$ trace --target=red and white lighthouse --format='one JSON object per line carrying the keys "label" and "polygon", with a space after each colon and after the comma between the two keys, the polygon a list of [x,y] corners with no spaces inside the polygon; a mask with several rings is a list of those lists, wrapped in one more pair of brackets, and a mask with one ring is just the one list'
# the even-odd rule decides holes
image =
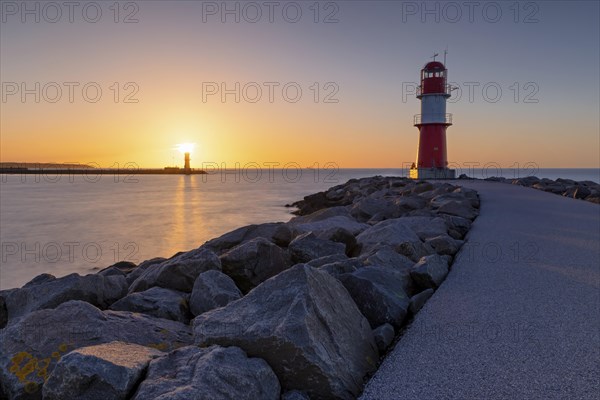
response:
{"label": "red and white lighthouse", "polygon": [[410,177],[414,179],[455,179],[455,170],[448,169],[446,137],[446,128],[452,124],[452,115],[446,113],[446,101],[451,95],[451,89],[447,82],[447,70],[442,62],[433,61],[426,64],[421,71],[421,84],[417,89],[417,98],[421,100],[421,113],[414,116],[414,126],[420,130],[417,160],[410,171]]}

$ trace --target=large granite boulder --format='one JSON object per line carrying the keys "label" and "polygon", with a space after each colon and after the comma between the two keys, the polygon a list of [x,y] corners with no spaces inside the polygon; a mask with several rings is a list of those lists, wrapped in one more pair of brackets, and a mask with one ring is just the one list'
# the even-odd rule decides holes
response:
{"label": "large granite boulder", "polygon": [[436,254],[423,257],[413,268],[410,273],[411,277],[416,284],[423,289],[427,289],[431,288],[436,289],[441,284],[448,274],[448,258]]}
{"label": "large granite boulder", "polygon": [[160,350],[170,350],[190,344],[193,338],[189,326],[173,321],[148,316],[144,314],[116,311],[103,311],[86,302],[80,301],[69,301],[53,309],[48,309],[31,312],[0,331],[0,387],[9,399],[41,399],[41,388],[45,380],[53,370],[58,360],[65,354],[77,348],[117,341],[142,345]]}
{"label": "large granite boulder", "polygon": [[281,247],[287,247],[293,238],[293,231],[288,224],[279,224],[272,234],[270,238],[273,242],[275,244]]}
{"label": "large granite boulder", "polygon": [[425,240],[429,238],[441,235],[446,234],[448,230],[448,226],[444,218],[438,217],[412,216],[409,216],[401,218],[402,223],[412,229],[420,239]]}
{"label": "large granite boulder", "polygon": [[338,227],[333,227],[321,232],[317,235],[318,238],[328,240],[335,242],[343,243],[346,248],[345,250],[347,255],[353,255],[357,246],[357,242],[354,234],[350,231],[344,228]]}
{"label": "large granite boulder", "polygon": [[327,264],[348,260],[348,257],[344,254],[338,253],[336,254],[330,255],[311,260],[307,263],[306,264],[312,267],[317,268]]}
{"label": "large granite boulder", "polygon": [[353,273],[340,275],[339,279],[348,291],[362,313],[367,319],[373,329],[387,322],[399,329],[406,316],[409,305],[409,297],[407,293],[412,290],[412,281],[408,272],[386,267],[374,266],[367,266],[357,270]]}
{"label": "large granite boulder", "polygon": [[250,240],[242,244],[231,249],[220,257],[223,272],[232,278],[240,289],[244,292],[247,292],[267,279],[283,271],[291,266],[291,261],[287,252],[267,239],[258,237]]}
{"label": "large granite boulder", "polygon": [[448,234],[455,239],[463,239],[471,227],[472,223],[471,220],[457,216],[445,214],[439,214],[445,220],[448,227]]}
{"label": "large granite boulder", "polygon": [[168,260],[163,257],[156,257],[151,259],[146,260],[141,263],[132,271],[126,274],[127,282],[129,286],[140,276],[141,276],[144,271],[152,265],[156,264],[160,264]]}
{"label": "large granite boulder", "polygon": [[584,186],[573,185],[573,186],[568,187],[566,191],[563,194],[563,196],[568,197],[579,199],[584,199],[593,193],[586,187]]}
{"label": "large granite boulder", "polygon": [[400,216],[400,210],[391,199],[381,198],[375,198],[370,196],[362,198],[353,204],[350,211],[352,216],[361,222],[367,222],[373,217],[377,215],[379,220],[383,220],[392,218],[396,218]]}
{"label": "large granite boulder", "polygon": [[22,288],[26,288],[38,285],[44,283],[56,280],[56,278],[54,275],[46,273],[42,273],[42,274],[36,276],[24,285]]}
{"label": "large granite boulder", "polygon": [[471,220],[475,219],[478,215],[478,211],[466,202],[462,201],[457,201],[453,200],[445,203],[440,206],[437,210],[438,213],[443,214],[447,214],[462,217]]}
{"label": "large granite boulder", "polygon": [[361,223],[350,217],[349,216],[338,216],[333,216],[329,218],[316,220],[316,221],[300,223],[296,222],[290,222],[289,224],[295,235],[311,232],[318,234],[324,231],[336,228],[342,228],[352,233],[352,235],[356,235],[368,228],[369,225]]}
{"label": "large granite boulder", "polygon": [[[578,183],[579,182],[570,179],[562,178],[558,178],[557,177],[556,182],[563,184],[570,185],[574,185]],[[535,178],[534,176],[533,178]]]}
{"label": "large granite boulder", "polygon": [[441,208],[439,207],[445,206],[449,203],[457,203],[462,207],[469,208],[473,207],[471,201],[463,195],[459,193],[446,193],[436,196],[430,200],[430,207],[435,210]]}
{"label": "large granite boulder", "polygon": [[544,191],[549,192],[556,194],[561,194],[565,192],[566,190],[566,186],[562,184],[558,183],[552,183],[547,185],[544,189]]}
{"label": "large granite boulder", "polygon": [[124,400],[128,399],[152,359],[162,356],[162,352],[148,347],[116,341],[110,343],[80,348],[72,351],[61,358],[50,375],[43,387],[43,399],[48,400],[82,399],[91,400]]}
{"label": "large granite boulder", "polygon": [[400,254],[390,247],[386,246],[374,251],[373,253],[361,256],[364,260],[364,265],[370,265],[383,266],[391,268],[397,268],[403,270],[409,270],[414,264],[414,262],[404,255]]}
{"label": "large granite boulder", "polygon": [[422,209],[427,206],[427,201],[423,197],[416,195],[407,195],[394,199],[394,204],[398,209],[400,214],[404,214],[406,212]]}
{"label": "large granite boulder", "polygon": [[188,324],[191,317],[190,311],[188,307],[187,294],[179,291],[158,287],[153,287],[142,292],[136,292],[128,295],[111,305],[109,309],[117,311],[126,311],[142,313],[159,318],[164,318]]}
{"label": "large granite boulder", "polygon": [[479,208],[480,206],[480,202],[478,194],[476,190],[468,188],[462,187],[457,187],[453,192],[461,195],[465,198],[469,200],[471,206],[475,208]]}
{"label": "large granite boulder", "polygon": [[200,315],[193,321],[195,342],[202,346],[216,344],[224,346],[237,346],[245,350],[248,356],[264,358],[274,370],[284,390],[306,390],[311,399],[326,399],[330,398],[355,399],[362,387],[363,377],[376,367],[378,355],[370,326],[340,282],[326,273],[305,265],[299,264],[262,283],[243,298],[226,306]]}
{"label": "large granite boulder", "polygon": [[229,347],[211,346],[207,348],[199,348],[195,346],[188,346],[176,350],[164,356],[151,361],[146,377],[141,383],[134,396],[134,400],[158,399],[183,400],[197,399],[224,400],[234,399],[239,400],[279,400],[280,394],[280,386],[277,378],[267,363],[259,358],[248,358],[244,351],[236,347]]}
{"label": "large granite boulder", "polygon": [[435,187],[432,183],[424,181],[421,181],[416,184],[412,189],[412,193],[415,194],[420,194],[425,192],[434,190]]}
{"label": "large granite boulder", "polygon": [[215,270],[211,270],[200,274],[195,282],[189,302],[190,309],[193,315],[196,316],[210,310],[224,306],[233,301],[241,298],[242,294],[232,279],[221,272]]}
{"label": "large granite boulder", "polygon": [[[512,184],[514,184],[528,187],[540,182],[540,179],[534,176],[528,176],[526,177],[518,178],[511,181]],[[560,178],[556,181],[566,183],[573,182],[575,181],[570,180],[564,180]]]}
{"label": "large granite boulder", "polygon": [[351,204],[354,196],[350,191],[344,190],[341,188],[335,187],[330,189],[327,193],[323,192],[320,192],[306,196],[301,200],[290,205],[299,209],[293,213],[297,215],[306,216],[322,209],[335,207],[336,206],[345,206]]}
{"label": "large granite boulder", "polygon": [[99,271],[97,274],[105,276],[118,275],[125,276],[132,272],[137,268],[137,264],[127,261],[121,261],[114,264]]}
{"label": "large granite boulder", "polygon": [[427,243],[425,243],[418,241],[413,242],[405,242],[398,245],[395,249],[398,253],[408,258],[413,262],[417,262],[423,257],[427,255],[435,254],[435,250]]}
{"label": "large granite boulder", "polygon": [[38,279],[30,282],[22,288],[5,291],[3,296],[8,316],[9,323],[14,319],[37,310],[54,308],[63,303],[72,300],[80,300],[85,301],[98,307],[104,309],[127,294],[127,284],[124,276],[105,276],[94,274],[82,276],[74,273],[61,278],[55,278],[50,275],[44,274],[43,279]]}
{"label": "large granite boulder", "polygon": [[283,223],[266,223],[264,224],[255,224],[242,227],[234,230],[214,239],[208,241],[201,247],[214,251],[216,254],[221,255],[234,247],[253,239],[258,238],[265,238],[280,246],[287,246],[291,238],[290,228]]}
{"label": "large granite boulder", "polygon": [[397,218],[383,221],[366,230],[357,236],[357,242],[361,247],[361,254],[369,253],[378,248],[385,246],[397,247],[405,243],[422,243],[420,239],[417,235],[408,225],[404,223],[403,218]]}
{"label": "large granite boulder", "polygon": [[314,233],[308,232],[297,237],[291,242],[288,248],[293,262],[298,263],[305,263],[325,256],[339,254],[345,254],[346,246],[342,243],[332,241],[318,238]]}
{"label": "large granite boulder", "polygon": [[321,209],[310,214],[306,215],[298,216],[291,219],[288,223],[289,225],[296,226],[316,222],[325,220],[329,219],[333,217],[341,217],[352,218],[348,207],[344,206],[336,206],[333,207]]}
{"label": "large granite boulder", "polygon": [[585,201],[591,202],[596,204],[600,204],[600,195],[595,195],[593,194],[585,198]]}
{"label": "large granite boulder", "polygon": [[148,266],[141,274],[131,285],[129,289],[130,293],[143,291],[155,286],[182,291],[187,293],[191,292],[195,281],[199,274],[208,270],[221,270],[221,262],[215,253],[206,249],[201,248],[177,255],[166,261]]}
{"label": "large granite boulder", "polygon": [[443,234],[438,236],[427,239],[425,243],[429,245],[434,249],[437,254],[444,255],[448,255],[452,256],[456,254],[464,242],[453,238],[447,234]]}
{"label": "large granite boulder", "polygon": [[344,274],[351,273],[364,266],[362,259],[356,258],[348,258],[348,259],[327,264],[320,266],[319,269],[328,273],[334,277],[338,278],[340,275]]}

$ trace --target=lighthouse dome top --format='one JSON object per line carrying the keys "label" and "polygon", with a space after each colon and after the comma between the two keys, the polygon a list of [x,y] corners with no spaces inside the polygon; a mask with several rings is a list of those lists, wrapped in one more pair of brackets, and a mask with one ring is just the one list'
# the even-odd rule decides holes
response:
{"label": "lighthouse dome top", "polygon": [[431,61],[425,65],[423,69],[428,71],[437,70],[444,70],[446,69],[443,63],[436,61]]}

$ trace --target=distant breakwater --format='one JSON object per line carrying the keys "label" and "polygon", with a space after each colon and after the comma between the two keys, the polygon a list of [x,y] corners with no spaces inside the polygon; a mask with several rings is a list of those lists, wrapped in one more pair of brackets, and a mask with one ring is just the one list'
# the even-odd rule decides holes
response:
{"label": "distant breakwater", "polygon": [[207,171],[194,169],[188,170],[180,168],[167,168],[161,169],[133,168],[110,169],[92,168],[44,168],[40,169],[28,168],[0,168],[0,174],[19,175],[18,174],[47,176],[54,175],[85,175],[89,176],[102,175],[128,175],[132,176],[137,175],[184,175],[207,174]]}

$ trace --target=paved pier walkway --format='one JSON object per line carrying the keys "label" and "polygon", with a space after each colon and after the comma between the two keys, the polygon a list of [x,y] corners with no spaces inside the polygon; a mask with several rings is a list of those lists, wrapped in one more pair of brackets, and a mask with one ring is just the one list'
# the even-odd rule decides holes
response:
{"label": "paved pier walkway", "polygon": [[461,399],[598,399],[600,391],[600,205],[514,185],[479,181],[457,181],[458,184],[478,190],[481,198],[481,212],[468,235],[468,243],[461,250],[447,279],[420,312],[365,389],[362,399]]}

